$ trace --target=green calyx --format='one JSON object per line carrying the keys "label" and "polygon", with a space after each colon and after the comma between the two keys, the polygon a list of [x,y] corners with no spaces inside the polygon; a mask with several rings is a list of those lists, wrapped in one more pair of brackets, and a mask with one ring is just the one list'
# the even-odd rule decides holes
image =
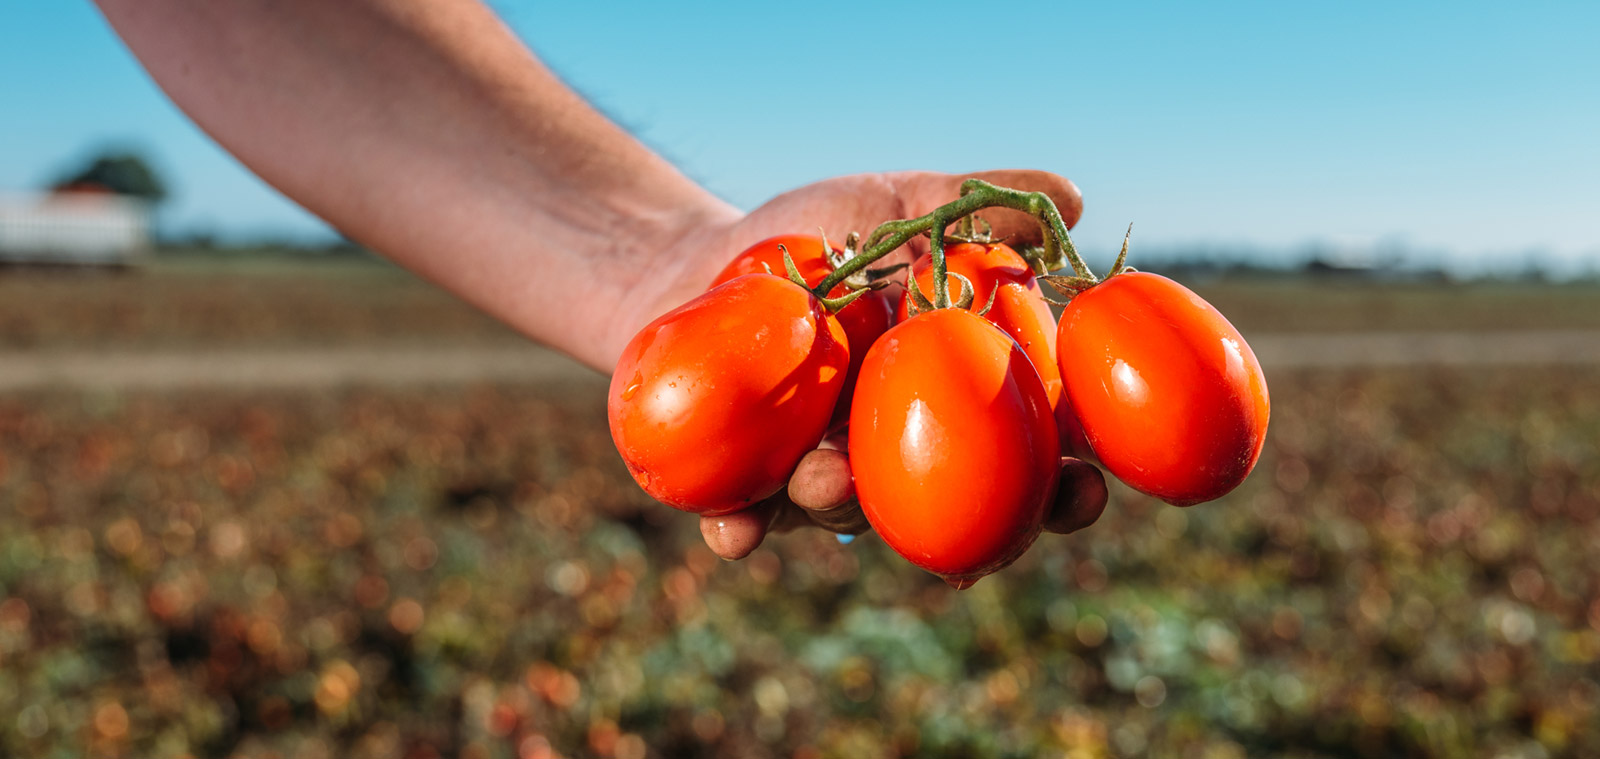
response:
{"label": "green calyx", "polygon": [[[908,314],[912,316],[938,308],[921,291],[915,277],[910,275],[907,280],[908,293],[911,301],[908,307]],[[975,287],[969,278],[957,272],[950,272],[949,275],[959,280],[961,285],[958,298],[951,307],[970,311],[975,300]],[[985,316],[992,309],[999,287],[990,290],[988,299],[982,308],[975,313],[980,316]]]}
{"label": "green calyx", "polygon": [[1059,305],[1064,305],[1077,295],[1116,275],[1137,270],[1126,265],[1126,261],[1132,226],[1130,223],[1119,253],[1105,280],[1092,277],[1047,275],[1038,278],[1065,296],[1067,301],[1060,301],[1046,297],[1046,300]]}
{"label": "green calyx", "polygon": [[[842,283],[849,289],[881,289],[887,287],[891,282],[889,278],[903,269],[908,268],[909,264],[897,264],[886,267],[861,269],[848,276]],[[818,229],[831,266],[835,271],[859,255],[860,234],[853,231],[848,234],[843,252],[835,251],[828,239],[825,231]]]}
{"label": "green calyx", "polygon": [[[878,289],[873,287],[868,287],[852,290],[837,298],[832,298],[825,296],[831,289],[818,291],[812,290],[798,270],[787,248],[779,243],[778,248],[782,254],[787,278],[798,286],[811,292],[827,308],[830,313],[836,313],[843,308],[872,289]],[[879,284],[880,288],[887,285],[886,281]]]}
{"label": "green calyx", "polygon": [[[952,272],[948,275],[959,279],[961,287],[956,301],[950,303],[947,282],[945,287],[936,289],[935,299],[930,301],[921,291],[915,276],[908,276],[907,285],[911,301],[908,311],[912,316],[940,308],[956,308],[969,310],[975,298],[975,288],[971,280],[959,273]],[[943,294],[945,304],[939,305],[938,294]],[[993,301],[993,293],[991,293],[990,306]],[[988,312],[986,306],[984,313]]]}

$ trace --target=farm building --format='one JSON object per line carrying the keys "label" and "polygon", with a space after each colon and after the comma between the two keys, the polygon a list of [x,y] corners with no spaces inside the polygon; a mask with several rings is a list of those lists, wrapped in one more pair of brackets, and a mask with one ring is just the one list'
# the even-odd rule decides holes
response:
{"label": "farm building", "polygon": [[126,265],[134,262],[150,248],[150,205],[146,201],[106,191],[102,188],[79,188],[73,187],[46,193],[24,194],[0,194],[0,264]]}

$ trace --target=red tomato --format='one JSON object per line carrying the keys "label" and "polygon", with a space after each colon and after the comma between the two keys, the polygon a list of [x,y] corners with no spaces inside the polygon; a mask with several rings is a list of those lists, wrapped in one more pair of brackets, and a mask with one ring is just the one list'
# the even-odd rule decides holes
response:
{"label": "red tomato", "polygon": [[985,320],[964,309],[940,309],[919,315],[894,327],[874,344],[865,358],[850,420],[849,449],[856,490],[863,512],[886,543],[911,562],[962,587],[1011,563],[1037,538],[1056,489],[1060,466],[1058,438],[1045,390],[1029,360],[1017,343]]}
{"label": "red tomato", "polygon": [[[1056,321],[1026,260],[1009,246],[1000,243],[986,244],[962,243],[946,248],[947,271],[965,276],[972,281],[975,295],[973,309],[981,309],[997,286],[992,307],[985,317],[1018,342],[1039,374],[1055,416],[1063,447],[1075,455],[1087,455],[1089,451],[1080,426],[1069,403],[1063,403],[1064,390],[1056,355],[1055,339]],[[925,255],[915,263],[912,270],[920,290],[931,299],[933,291],[932,258]],[[902,322],[908,318],[909,293],[899,306],[898,317]],[[951,275],[949,285],[952,299],[959,297],[961,283]]]}
{"label": "red tomato", "polygon": [[635,480],[654,498],[682,510],[707,515],[731,514],[782,489],[804,453],[816,448],[826,430],[849,363],[849,350],[843,328],[811,293],[782,277],[759,274],[738,277],[705,293],[647,325],[626,347],[609,384],[608,415],[614,441]]}
{"label": "red tomato", "polygon": [[[820,236],[783,235],[758,242],[736,257],[717,277],[713,286],[745,274],[765,272],[764,264],[781,277],[785,272],[782,253],[777,246],[785,246],[803,279],[813,288],[834,271],[827,257],[828,250]],[[846,332],[851,349],[851,361],[833,418],[835,424],[847,421],[861,361],[871,344],[895,323],[889,299],[880,292],[871,292],[861,296],[834,315]],[[846,295],[846,289],[841,285],[828,294],[830,298]]]}
{"label": "red tomato", "polygon": [[1268,390],[1254,353],[1237,331],[1214,307],[1180,284],[1156,274],[1124,272],[1076,295],[1064,311],[1057,335],[1060,367],[1070,401],[1097,456],[1114,475],[1139,491],[1180,506],[1216,499],[1236,488],[1251,471],[1262,449],[1269,416]]}

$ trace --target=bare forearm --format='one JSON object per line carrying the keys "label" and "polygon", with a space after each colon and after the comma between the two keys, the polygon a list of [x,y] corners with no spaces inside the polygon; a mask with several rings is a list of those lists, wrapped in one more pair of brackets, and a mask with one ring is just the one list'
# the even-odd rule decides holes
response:
{"label": "bare forearm", "polygon": [[639,253],[668,244],[701,223],[728,223],[738,215],[591,109],[549,73],[489,10],[475,3],[384,0],[98,0],[106,16],[169,96],[204,129],[264,179],[347,234],[547,343],[600,368],[610,368],[618,327],[604,318],[654,266],[672,265]]}

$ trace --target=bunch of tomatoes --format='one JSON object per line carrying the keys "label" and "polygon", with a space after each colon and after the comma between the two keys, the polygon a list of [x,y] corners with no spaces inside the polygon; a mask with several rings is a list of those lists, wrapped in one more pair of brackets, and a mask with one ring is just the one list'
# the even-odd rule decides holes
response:
{"label": "bunch of tomatoes", "polygon": [[[888,222],[868,236],[864,249],[833,250],[822,237],[783,236],[756,243],[728,265],[708,291],[649,324],[627,344],[611,381],[608,409],[612,437],[635,480],[654,498],[681,510],[714,517],[750,507],[783,489],[800,460],[830,433],[847,424],[850,468],[863,514],[886,543],[912,563],[962,588],[1018,559],[1038,537],[1055,497],[1063,454],[1092,457],[1127,486],[1184,507],[1221,497],[1245,480],[1260,454],[1270,411],[1263,373],[1249,345],[1217,310],[1176,281],[1125,267],[1126,243],[1108,277],[1098,278],[1081,262],[1049,197],[972,181],[963,185],[961,198],[921,218]],[[1034,213],[1042,223],[1046,247],[1029,258],[975,230],[974,211],[998,205]],[[905,275],[904,297],[894,304],[882,288],[894,271],[866,268],[920,233],[931,236],[930,252]],[[1040,287],[1041,279],[1068,297],[1057,321]],[[1071,264],[1072,275],[1046,275],[1050,262]]]}

